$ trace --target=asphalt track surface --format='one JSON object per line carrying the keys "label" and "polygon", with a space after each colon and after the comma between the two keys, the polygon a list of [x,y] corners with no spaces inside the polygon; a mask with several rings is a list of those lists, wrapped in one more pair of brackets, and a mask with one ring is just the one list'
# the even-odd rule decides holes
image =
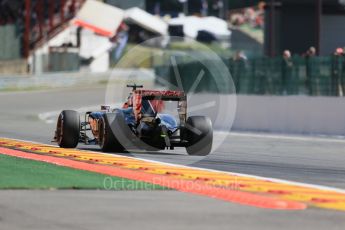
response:
{"label": "asphalt track surface", "polygon": [[[310,208],[303,211],[273,211],[243,206],[203,197],[171,191],[129,192],[101,191],[0,191],[0,225],[8,229],[44,229],[48,228],[55,229],[67,228],[72,229],[139,229],[252,229],[343,229],[345,225],[344,212]],[[183,149],[164,152],[137,152],[132,154],[136,157],[178,164],[189,164],[193,166],[281,179],[345,189],[345,140],[338,138],[321,138],[242,133],[231,133],[217,150],[208,157],[199,159],[187,155]],[[38,114],[66,109],[72,109],[104,103],[104,89],[101,85],[95,87],[46,91],[0,93],[0,136],[50,144],[55,126],[38,119]],[[88,149],[88,146],[80,146],[81,149]]]}

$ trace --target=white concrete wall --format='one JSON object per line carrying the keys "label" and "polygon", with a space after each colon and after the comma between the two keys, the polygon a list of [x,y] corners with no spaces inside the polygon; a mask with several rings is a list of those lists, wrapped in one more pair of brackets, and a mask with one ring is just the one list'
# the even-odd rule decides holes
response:
{"label": "white concrete wall", "polygon": [[247,96],[241,95],[237,97],[237,107],[235,119],[232,130],[257,131],[298,134],[313,134],[336,135],[345,135],[345,98],[327,97],[288,96]]}
{"label": "white concrete wall", "polygon": [[201,115],[210,117],[212,121],[215,130],[230,131],[228,130],[239,131],[244,131],[263,132],[287,134],[345,136],[345,98],[341,97],[320,97],[298,96],[259,96],[237,95],[197,94],[192,94],[187,96],[188,104],[188,116]]}

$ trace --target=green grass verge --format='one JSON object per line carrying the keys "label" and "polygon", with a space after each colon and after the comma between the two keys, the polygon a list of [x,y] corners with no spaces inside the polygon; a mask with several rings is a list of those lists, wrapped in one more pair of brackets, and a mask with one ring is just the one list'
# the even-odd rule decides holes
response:
{"label": "green grass verge", "polygon": [[119,190],[162,190],[167,188],[152,184],[138,181],[123,179],[125,178],[114,177],[86,171],[74,169],[47,163],[3,155],[0,154],[0,189],[96,189]]}

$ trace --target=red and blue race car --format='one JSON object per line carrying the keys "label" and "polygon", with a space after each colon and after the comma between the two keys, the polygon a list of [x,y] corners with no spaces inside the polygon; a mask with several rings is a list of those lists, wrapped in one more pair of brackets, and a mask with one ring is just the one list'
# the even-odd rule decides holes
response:
{"label": "red and blue race car", "polygon": [[[169,91],[146,90],[141,89],[143,85],[126,85],[132,88],[132,91],[121,108],[116,108],[112,109],[108,106],[101,106],[101,111],[86,112],[82,117],[83,121],[81,122],[80,115],[77,111],[67,110],[62,111],[58,118],[54,139],[60,147],[67,148],[76,148],[79,142],[89,145],[92,144],[98,144],[103,152],[123,152],[130,149],[142,149],[150,151],[154,151],[167,149],[173,149],[176,147],[185,147],[189,155],[208,155],[211,151],[212,147],[213,135],[212,122],[208,117],[202,116],[193,116],[187,117],[187,95],[181,91]],[[177,112],[174,114],[164,113],[166,101],[176,102]]]}

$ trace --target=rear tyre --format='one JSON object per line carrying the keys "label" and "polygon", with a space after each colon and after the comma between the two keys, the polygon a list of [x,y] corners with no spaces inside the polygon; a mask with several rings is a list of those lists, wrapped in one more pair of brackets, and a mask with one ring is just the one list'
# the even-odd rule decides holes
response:
{"label": "rear tyre", "polygon": [[207,117],[201,116],[192,116],[187,119],[186,128],[186,138],[188,142],[186,149],[188,154],[190,155],[201,156],[205,156],[209,154],[211,152],[213,139],[213,133],[212,124],[211,120]]}
{"label": "rear tyre", "polygon": [[56,139],[59,146],[63,148],[73,148],[77,147],[79,141],[80,133],[80,118],[78,112],[70,110],[65,110],[60,113],[57,124],[56,135]]}
{"label": "rear tyre", "polygon": [[[99,140],[99,144],[103,152],[124,152],[124,148],[115,136],[111,127],[112,123],[122,122],[120,120],[121,116],[115,116],[118,114],[104,114],[101,120],[100,121],[100,125],[99,129],[100,133]],[[114,127],[114,131],[116,131],[115,129]]]}

